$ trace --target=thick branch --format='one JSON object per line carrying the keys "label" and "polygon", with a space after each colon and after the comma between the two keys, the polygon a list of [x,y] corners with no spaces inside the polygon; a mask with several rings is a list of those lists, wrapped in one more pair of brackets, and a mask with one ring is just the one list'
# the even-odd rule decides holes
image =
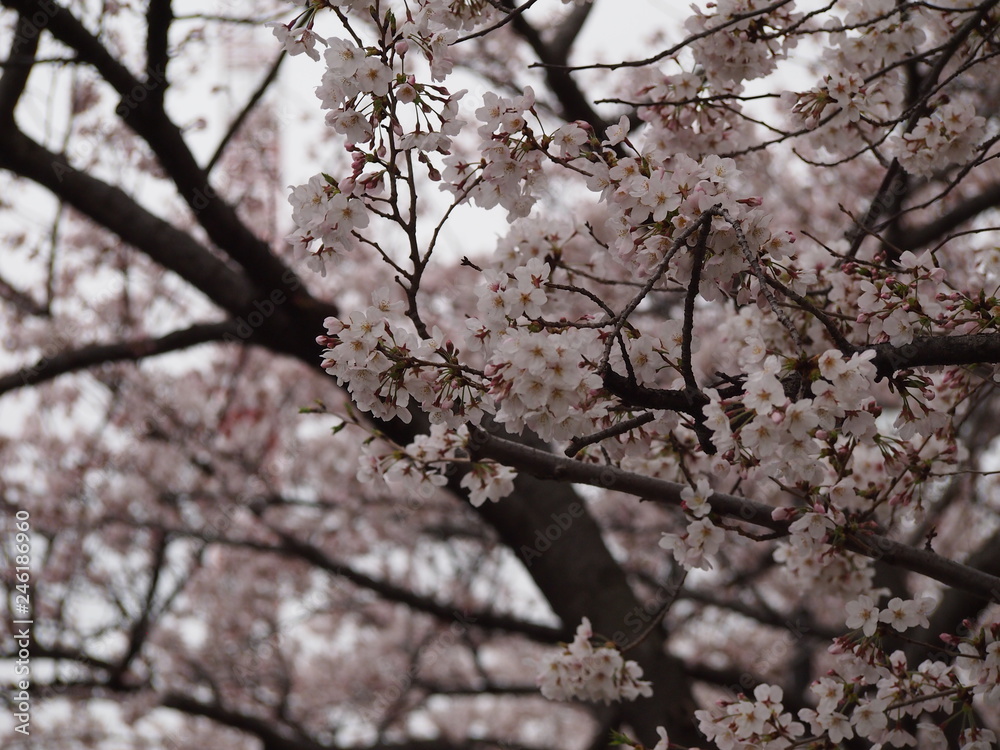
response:
{"label": "thick branch", "polygon": [[189,234],[149,212],[121,190],[71,166],[64,156],[51,152],[12,127],[6,131],[0,128],[5,147],[0,150],[0,167],[35,181],[66,203],[140,250],[161,266],[176,273],[237,319],[240,324],[239,338],[265,344],[275,351],[290,353],[313,365],[318,361],[319,350],[315,342],[315,332],[321,330],[323,318],[337,313],[335,308],[312,298],[290,270],[283,278],[270,278],[267,286],[258,287],[242,272],[223,261]]}
{"label": "thick branch", "polygon": [[123,191],[71,166],[65,157],[50,151],[19,131],[8,128],[2,135],[5,147],[0,152],[0,167],[32,180],[48,190],[101,226],[105,227],[133,246],[140,248],[154,261],[179,275],[222,307],[234,311],[246,303],[245,290],[252,286],[245,276],[216,257],[187,233],[147,211]]}
{"label": "thick branch", "polygon": [[[591,103],[583,94],[565,67],[571,47],[564,38],[558,45],[547,45],[539,33],[521,14],[513,20],[513,25],[518,34],[529,44],[541,63],[546,66],[545,73],[547,85],[557,98],[561,106],[563,117],[568,120],[581,120],[591,124],[597,133],[604,133],[609,125],[595,111]],[[505,5],[512,6],[512,2],[504,2]],[[582,17],[579,21],[582,27]],[[567,41],[573,41],[570,36]]]}
{"label": "thick branch", "polygon": [[571,11],[561,24],[555,36],[550,43],[549,48],[553,57],[567,61],[573,45],[591,12],[594,6],[594,2],[588,2],[582,5],[573,6]]}
{"label": "thick branch", "polygon": [[895,244],[903,251],[914,251],[940,239],[956,228],[985,211],[1000,206],[1000,182],[978,190],[976,194],[966,199],[949,212],[923,226],[907,230],[901,233]]}
{"label": "thick branch", "polygon": [[37,28],[25,13],[20,13],[14,28],[14,38],[8,57],[8,65],[3,68],[3,74],[0,78],[0,128],[13,121],[13,112],[25,88],[37,52],[39,33]]}
{"label": "thick branch", "polygon": [[873,362],[880,378],[888,377],[898,370],[920,367],[969,365],[989,363],[1000,363],[1000,333],[984,333],[949,336],[931,336],[917,337],[909,344],[898,346],[887,344],[878,344],[865,347],[876,352]]}
{"label": "thick branch", "polygon": [[[873,360],[879,379],[889,377],[899,370],[923,367],[973,365],[977,364],[1000,363],[1000,334],[993,333],[915,337],[911,343],[899,346],[886,343],[852,348],[858,352],[873,350],[876,354]],[[604,386],[627,405],[669,410],[698,417],[709,400],[705,394],[695,389],[683,390],[658,389],[633,384],[625,377],[609,369],[604,373]]]}
{"label": "thick branch", "polygon": [[603,375],[604,386],[628,405],[654,409],[661,409],[675,411],[697,417],[701,416],[703,407],[709,403],[710,399],[697,389],[685,390],[675,390],[651,388],[630,382],[628,378],[613,371],[609,367]]}
{"label": "thick branch", "polygon": [[[168,117],[162,106],[162,90],[168,85],[165,66],[152,70],[146,80],[141,81],[111,55],[98,39],[68,10],[51,2],[47,30],[59,40],[77,52],[79,60],[92,65],[122,98],[116,112],[153,150],[162,166],[214,244],[239,263],[260,288],[269,289],[275,286],[293,291],[302,286],[298,276],[280,259],[239,218],[235,211],[209,183],[207,173],[199,167],[180,130]],[[36,0],[0,0],[4,5],[24,13],[37,12],[41,4]],[[154,51],[158,50],[159,42],[154,42]],[[157,0],[157,6],[167,1]]]}
{"label": "thick branch", "polygon": [[171,5],[172,0],[149,0],[146,21],[147,38],[146,43],[146,81],[155,81],[158,76],[162,76],[164,81],[162,86],[157,86],[150,91],[150,96],[156,97],[161,107],[167,83],[165,76],[166,68],[169,61],[168,42],[170,28],[174,17]]}
{"label": "thick branch", "polygon": [[[684,485],[624,471],[615,467],[586,464],[513,442],[475,428],[472,440],[477,457],[490,458],[540,478],[591,485],[629,494],[655,502],[679,506]],[[854,552],[908,569],[965,591],[1000,601],[1000,578],[941,557],[929,551],[913,548],[877,534],[854,531],[847,534],[845,547]],[[781,533],[787,533],[789,522],[772,518],[773,507],[745,498],[715,492],[710,498],[712,510],[722,516],[756,525]]]}
{"label": "thick branch", "polygon": [[[680,506],[681,493],[685,485],[639,474],[630,473],[612,466],[584,463],[498,437],[473,427],[471,442],[474,448],[475,457],[492,459],[541,479],[567,483],[579,483],[634,495],[650,501]],[[779,532],[787,532],[788,522],[775,520],[771,517],[774,507],[736,496],[714,493],[711,497],[712,510],[718,513]]]}

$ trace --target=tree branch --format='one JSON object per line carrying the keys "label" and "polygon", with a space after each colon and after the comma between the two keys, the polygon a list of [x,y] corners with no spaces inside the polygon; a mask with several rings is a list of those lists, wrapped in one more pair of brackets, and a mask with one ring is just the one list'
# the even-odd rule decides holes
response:
{"label": "tree branch", "polygon": [[968,198],[949,212],[921,227],[913,228],[900,233],[900,237],[895,241],[901,251],[914,251],[936,241],[962,224],[974,218],[980,213],[1000,205],[1000,182],[978,190],[975,195]]}
{"label": "tree branch", "polygon": [[149,580],[141,612],[129,630],[127,649],[122,659],[113,672],[109,681],[113,685],[122,683],[122,678],[128,670],[131,664],[140,652],[147,638],[157,589],[166,559],[166,553],[169,542],[167,535],[160,532],[153,532],[156,537]]}
{"label": "tree branch", "polygon": [[160,701],[164,707],[171,708],[190,715],[205,717],[219,723],[255,736],[262,742],[264,750],[325,750],[325,746],[316,743],[296,733],[276,729],[277,724],[273,718],[266,719],[228,709],[217,703],[206,703],[177,692],[168,692]]}
{"label": "tree branch", "polygon": [[195,325],[183,330],[175,331],[156,339],[144,339],[108,344],[95,344],[61,352],[41,359],[32,367],[26,367],[16,372],[0,377],[0,394],[20,388],[45,382],[63,374],[113,362],[138,360],[212,341],[221,340],[225,335],[236,335],[237,322],[230,320],[217,323]]}
{"label": "tree branch", "polygon": [[9,64],[3,67],[3,74],[0,78],[0,130],[13,123],[13,113],[20,98],[23,93],[36,56],[40,31],[30,19],[29,14],[22,12],[18,16],[14,29],[14,39],[7,59]]}
{"label": "tree branch", "polygon": [[877,344],[859,348],[859,351],[874,350],[876,354],[873,360],[879,379],[888,377],[898,370],[920,367],[968,365],[990,363],[1000,363],[1000,333],[982,333],[951,336],[929,336],[917,337],[909,344],[898,346],[887,344]]}
{"label": "tree branch", "polygon": [[2,278],[0,278],[0,297],[8,301],[19,311],[24,314],[36,316],[45,316],[49,315],[49,311],[46,306],[38,302],[28,294],[19,290]]}
{"label": "tree branch", "polygon": [[[301,280],[280,258],[239,219],[235,211],[209,183],[207,173],[199,167],[180,130],[168,117],[162,106],[162,90],[168,85],[165,66],[152,71],[146,81],[140,81],[101,44],[69,10],[52,3],[47,29],[58,40],[76,51],[80,60],[93,66],[122,98],[115,112],[151,147],[165,171],[213,243],[238,263],[262,290],[277,286],[291,293],[303,286]],[[27,14],[37,9],[37,0],[0,0],[6,6]],[[168,0],[156,0],[158,5]]]}
{"label": "tree branch", "polygon": [[[957,589],[951,589],[944,592],[936,610],[930,618],[930,627],[927,631],[933,635],[944,633],[957,633],[963,636],[972,635],[965,631],[964,620],[975,620],[985,605],[980,599],[969,592]],[[1000,576],[1000,531],[996,531],[966,560],[966,564],[996,576]],[[918,663],[927,658],[934,658],[936,653],[934,649],[910,643],[906,648],[911,663]],[[931,646],[942,646],[942,643],[935,643]]]}
{"label": "tree branch", "polygon": [[[590,124],[597,133],[604,133],[609,125],[596,113],[591,103],[583,94],[565,67],[570,49],[565,40],[561,46],[556,48],[545,43],[538,31],[521,15],[517,15],[513,22],[514,29],[532,48],[544,68],[547,85],[557,98],[562,108],[562,116],[567,120],[581,120]],[[512,7],[510,0],[505,0],[503,4]]]}
{"label": "tree branch", "polygon": [[388,601],[404,604],[416,611],[432,615],[446,622],[456,622],[481,628],[521,634],[540,642],[550,644],[567,640],[571,635],[570,631],[529,622],[513,617],[480,611],[466,612],[456,607],[442,604],[405,588],[374,578],[330,557],[321,549],[268,525],[268,529],[281,539],[281,546],[275,546],[251,541],[218,539],[217,543],[230,545],[297,558],[331,574],[343,578],[360,587],[372,591]]}
{"label": "tree branch", "polygon": [[251,96],[239,114],[232,123],[220,142],[205,168],[206,174],[210,174],[225,151],[227,146],[237,133],[250,114],[276,79],[282,63],[287,55],[283,49],[273,63],[261,83]]}
{"label": "tree branch", "polygon": [[702,408],[710,402],[710,398],[698,390],[677,390],[653,388],[632,383],[628,378],[613,371],[608,367],[603,376],[603,383],[606,388],[628,405],[675,411],[693,416],[701,416]]}
{"label": "tree branch", "polygon": [[[211,704],[199,701],[177,692],[169,692],[161,700],[162,705],[190,715],[201,716],[256,736],[263,744],[264,750],[348,750],[343,746],[334,744],[322,745],[296,731],[281,732],[274,729],[274,720],[267,720],[225,708],[217,703]],[[542,750],[508,742],[499,743],[492,738],[471,739],[465,744],[455,744],[444,738],[416,739],[400,742],[378,742],[368,745],[359,745],[349,750],[468,750],[484,746],[490,747],[499,744],[513,750]]]}
{"label": "tree branch", "polygon": [[[624,471],[613,466],[586,464],[500,438],[477,428],[471,428],[470,433],[475,456],[493,459],[539,478],[590,485],[629,494],[658,503],[680,507],[684,485]],[[849,531],[846,536],[845,548],[865,556],[899,566],[985,598],[1000,601],[1000,578],[941,557],[932,552],[913,548],[880,535],[858,531]],[[709,499],[713,513],[787,534],[789,522],[771,517],[775,508],[746,498],[714,492]]]}
{"label": "tree branch", "polygon": [[[854,257],[868,234],[876,231],[875,222],[881,217],[888,215],[882,226],[887,226],[896,219],[901,202],[908,191],[908,175],[901,167],[897,159],[893,159],[876,194],[873,198],[863,220],[854,227],[850,247],[846,252],[847,257]],[[924,78],[921,90],[915,96],[917,105],[912,107],[902,129],[903,133],[909,133],[924,113],[924,104],[935,91],[940,76],[948,63],[959,51],[968,36],[978,30],[981,24],[999,0],[987,0],[955,31],[932,68]]]}
{"label": "tree branch", "polygon": [[150,92],[150,96],[156,97],[158,105],[162,107],[163,98],[168,84],[166,78],[166,68],[169,61],[168,42],[170,28],[174,18],[171,4],[172,0],[149,0],[146,18],[147,39],[146,44],[146,82],[156,81],[158,77],[163,77],[163,85],[154,87]]}

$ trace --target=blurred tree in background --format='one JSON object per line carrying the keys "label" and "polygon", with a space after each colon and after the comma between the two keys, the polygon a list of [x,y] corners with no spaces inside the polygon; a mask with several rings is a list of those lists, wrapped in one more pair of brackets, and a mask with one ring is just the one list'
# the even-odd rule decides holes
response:
{"label": "blurred tree in background", "polygon": [[[0,724],[6,747],[350,749],[596,748],[618,739],[651,747],[992,747],[1000,721],[1000,553],[996,472],[1000,303],[997,2],[726,0],[671,17],[653,3],[368,2],[0,0],[0,296],[5,364],[0,379],[0,495],[4,508],[5,659],[14,674],[19,618],[30,614],[30,735],[15,698]],[[16,530],[30,537],[30,577],[17,577]],[[599,27],[611,14],[625,34]]]}

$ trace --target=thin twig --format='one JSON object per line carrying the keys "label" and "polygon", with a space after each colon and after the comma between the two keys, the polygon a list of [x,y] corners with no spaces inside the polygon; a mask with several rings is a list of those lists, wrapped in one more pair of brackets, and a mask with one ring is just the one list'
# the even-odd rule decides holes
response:
{"label": "thin twig", "polygon": [[587,436],[572,438],[564,452],[567,457],[573,457],[586,446],[602,441],[607,438],[619,435],[653,421],[656,417],[655,412],[646,412],[638,416],[623,421]]}

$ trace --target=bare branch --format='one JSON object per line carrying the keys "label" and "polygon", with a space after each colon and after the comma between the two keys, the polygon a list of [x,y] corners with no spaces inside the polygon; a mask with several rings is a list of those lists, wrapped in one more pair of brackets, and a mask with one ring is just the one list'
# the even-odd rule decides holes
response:
{"label": "bare branch", "polygon": [[258,87],[251,96],[239,114],[234,120],[220,142],[205,168],[206,174],[210,174],[225,151],[227,146],[235,136],[264,95],[276,79],[282,63],[285,58],[286,54],[283,50],[277,57]]}
{"label": "bare branch", "polygon": [[16,372],[0,377],[0,394],[24,387],[52,380],[60,375],[114,362],[127,361],[138,361],[145,358],[198,345],[206,342],[222,340],[227,334],[235,337],[237,330],[237,322],[231,320],[216,323],[195,325],[189,328],[173,332],[157,339],[144,339],[106,344],[96,344],[57,353],[50,357],[44,357],[31,367],[26,367]]}

